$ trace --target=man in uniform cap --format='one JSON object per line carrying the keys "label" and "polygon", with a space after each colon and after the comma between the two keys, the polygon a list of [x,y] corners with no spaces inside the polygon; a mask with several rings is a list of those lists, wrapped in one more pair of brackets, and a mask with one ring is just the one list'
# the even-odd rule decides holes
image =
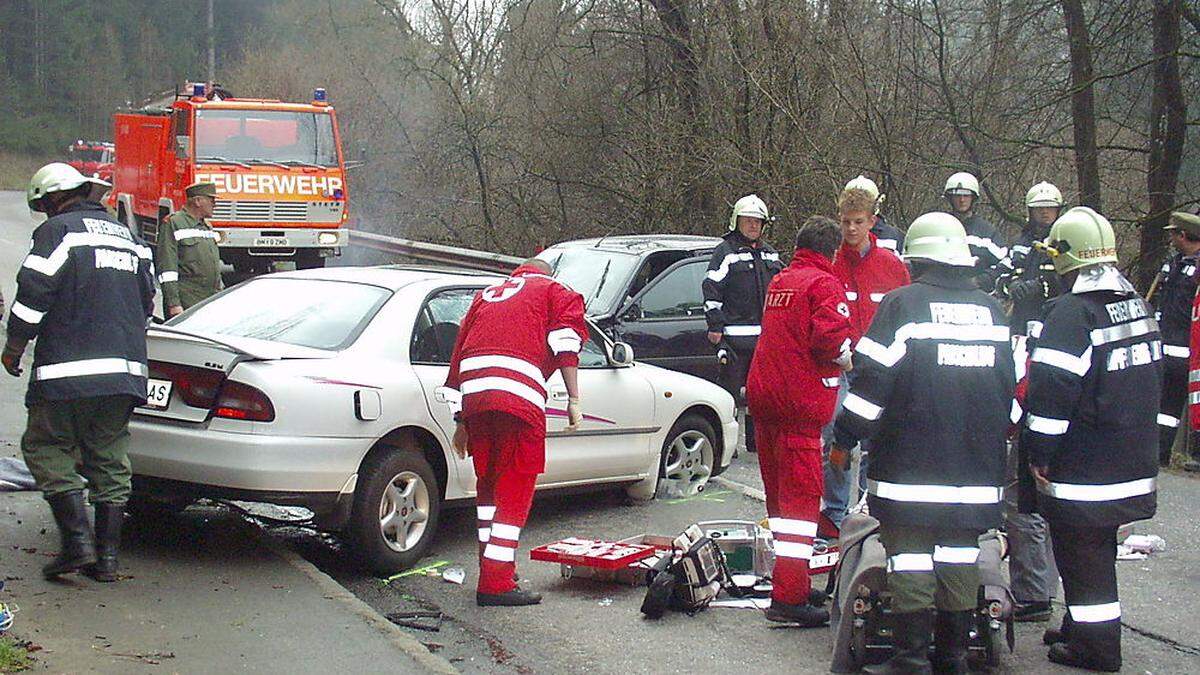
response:
{"label": "man in uniform cap", "polygon": [[1191,308],[1197,289],[1197,267],[1200,263],[1200,217],[1186,212],[1173,212],[1165,229],[1176,252],[1163,266],[1160,275],[1157,294],[1152,297],[1163,340],[1164,369],[1159,411],[1157,418],[1159,433],[1159,463],[1164,466],[1170,463],[1172,449],[1187,395],[1190,348]]}
{"label": "man in uniform cap", "polygon": [[185,188],[186,201],[182,209],[168,217],[162,224],[158,233],[157,252],[157,264],[159,279],[163,292],[163,309],[169,319],[221,290],[220,260],[217,242],[219,236],[206,221],[212,216],[216,200],[216,185],[199,181]]}

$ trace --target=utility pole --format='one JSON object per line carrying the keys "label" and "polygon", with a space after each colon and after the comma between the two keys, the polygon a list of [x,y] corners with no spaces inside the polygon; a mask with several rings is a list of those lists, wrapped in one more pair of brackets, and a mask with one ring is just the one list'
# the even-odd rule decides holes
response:
{"label": "utility pole", "polygon": [[208,0],[207,7],[207,82],[215,82],[215,50],[214,27],[214,0]]}

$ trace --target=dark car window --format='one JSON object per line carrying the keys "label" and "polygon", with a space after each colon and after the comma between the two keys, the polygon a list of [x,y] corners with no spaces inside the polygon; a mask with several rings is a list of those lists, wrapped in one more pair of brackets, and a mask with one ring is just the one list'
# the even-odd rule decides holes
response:
{"label": "dark car window", "polygon": [[[411,363],[431,365],[449,365],[460,325],[467,312],[478,289],[468,288],[442,290],[428,299],[417,316],[410,353]],[[598,368],[608,366],[608,358],[603,339],[598,331],[589,324],[589,338],[582,346],[579,364],[581,368]]]}
{"label": "dark car window", "polygon": [[649,319],[703,316],[704,312],[701,285],[706,269],[705,261],[698,261],[680,266],[663,276],[641,296],[638,302],[642,318]]}
{"label": "dark car window", "polygon": [[443,365],[449,364],[460,325],[467,312],[478,288],[456,288],[440,291],[429,298],[418,314],[410,350],[410,359],[412,363]]}

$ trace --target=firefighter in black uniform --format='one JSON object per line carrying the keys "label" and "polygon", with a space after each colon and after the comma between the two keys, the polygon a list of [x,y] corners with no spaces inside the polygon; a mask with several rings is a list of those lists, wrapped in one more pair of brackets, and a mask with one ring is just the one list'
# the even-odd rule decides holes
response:
{"label": "firefighter in black uniform", "polygon": [[943,194],[950,207],[950,212],[962,223],[967,235],[967,240],[971,253],[976,259],[976,272],[975,281],[980,288],[988,292],[993,290],[996,278],[1001,272],[998,264],[1009,255],[1003,238],[992,224],[978,214],[977,209],[980,196],[980,186],[978,180],[972,173],[959,172],[950,176],[944,187]]}
{"label": "firefighter in black uniform", "polygon": [[[1006,527],[1010,544],[1009,565],[1012,591],[1016,604],[1014,619],[1018,621],[1048,621],[1052,615],[1051,602],[1056,593],[1058,582],[1047,525],[1044,519],[1036,510],[1036,492],[1033,479],[1027,470],[1028,456],[1018,447],[1010,453],[1009,472],[1009,490],[1006,496]],[[1009,257],[1000,264],[1002,274],[996,284],[995,295],[1011,301],[1010,322],[1014,336],[1023,336],[1027,347],[1019,352],[1023,358],[1040,332],[1046,302],[1060,294],[1059,278],[1048,255],[1034,244],[1045,241],[1051,226],[1061,213],[1063,198],[1058,188],[1049,182],[1039,182],[1026,193],[1028,220],[1017,241],[1009,248]]]}
{"label": "firefighter in black uniform", "polygon": [[[756,344],[760,334],[766,291],[771,279],[783,268],[778,252],[761,239],[769,217],[767,206],[757,195],[751,194],[741,198],[734,205],[729,224],[729,231],[713,252],[702,287],[709,340],[717,348],[721,366],[721,382],[741,407],[744,403],[744,387]],[[744,425],[747,452],[755,452],[754,429],[752,417],[747,412]]]}
{"label": "firefighter in black uniform", "polygon": [[1164,369],[1159,411],[1157,417],[1159,433],[1158,457],[1161,467],[1170,465],[1172,449],[1187,396],[1190,348],[1191,312],[1193,300],[1197,291],[1197,267],[1200,263],[1200,219],[1185,213],[1173,212],[1165,229],[1176,252],[1162,267],[1153,301],[1163,340]]}
{"label": "firefighter in black uniform", "polygon": [[1023,439],[1038,486],[1040,508],[1049,523],[1054,552],[1064,587],[1067,610],[1061,629],[1045,632],[1051,662],[1102,671],[1118,671],[1121,666],[1121,618],[1115,566],[1117,528],[1121,524],[1152,517],[1156,509],[1156,399],[1135,394],[1159,390],[1162,378],[1162,340],[1149,308],[1115,266],[1117,260],[1114,233],[1108,221],[1088,207],[1076,207],[1057,219],[1045,244],[1068,291],[1050,303],[1039,340],[1031,358]]}
{"label": "firefighter in black uniform", "polygon": [[[977,606],[979,535],[1000,523],[1007,439],[1016,382],[1007,318],[998,302],[974,286],[974,264],[961,223],[948,213],[932,213],[917,218],[907,232],[903,258],[912,264],[914,283],[885,295],[866,335],[856,345],[853,364],[856,375],[835,423],[835,447],[848,449],[861,439],[872,439],[872,458],[868,471],[868,506],[880,523],[880,538],[888,554],[887,583],[894,597],[896,655],[880,666],[866,669],[873,673],[930,672],[928,645],[934,632],[935,663],[941,670],[965,673],[969,630]],[[970,406],[947,405],[930,415],[931,401],[972,401]]]}
{"label": "firefighter in black uniform", "polygon": [[[17,275],[17,291],[8,326],[8,339],[3,351],[3,366],[13,377],[21,374],[20,360],[29,341],[37,339],[27,396],[28,424],[20,444],[26,463],[49,504],[63,541],[59,556],[42,569],[47,578],[81,570],[101,581],[115,581],[123,507],[130,492],[130,465],[127,455],[128,423],[132,408],[147,398],[146,321],[152,311],[154,297],[152,251],[125,226],[111,219],[101,204],[89,198],[95,185],[108,186],[106,182],[84,176],[66,164],[52,163],[35,172],[27,192],[29,207],[50,217],[33,231],[32,246]],[[90,500],[95,509],[95,535],[89,525],[83,494],[85,478]]]}

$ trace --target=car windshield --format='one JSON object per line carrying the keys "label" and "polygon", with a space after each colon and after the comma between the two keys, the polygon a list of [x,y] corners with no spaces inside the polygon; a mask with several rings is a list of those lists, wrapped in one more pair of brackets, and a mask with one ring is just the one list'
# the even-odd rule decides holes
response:
{"label": "car windshield", "polygon": [[249,163],[275,163],[332,167],[338,164],[332,118],[329,114],[292,111],[257,111],[218,109],[201,109],[196,112],[196,155],[199,162],[208,159]]}
{"label": "car windshield", "polygon": [[376,286],[342,281],[267,277],[255,279],[232,288],[170,321],[168,325],[203,334],[251,338],[319,349],[336,350],[350,346],[391,294],[390,290]]}
{"label": "car windshield", "polygon": [[548,262],[553,268],[552,275],[583,295],[589,313],[601,313],[615,309],[616,302],[624,298],[625,282],[632,274],[639,261],[638,256],[625,253],[584,247],[572,248],[552,248],[542,251],[537,257]]}

